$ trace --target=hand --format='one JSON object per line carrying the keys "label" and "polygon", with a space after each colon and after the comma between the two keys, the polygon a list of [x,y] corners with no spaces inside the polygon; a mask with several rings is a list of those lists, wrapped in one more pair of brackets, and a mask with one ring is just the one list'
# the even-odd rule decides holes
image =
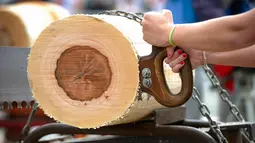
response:
{"label": "hand", "polygon": [[173,24],[173,20],[171,11],[167,10],[162,10],[162,12],[148,12],[144,14],[144,17],[142,21],[143,33],[143,39],[148,43],[155,46],[162,47],[166,47],[170,45],[170,44],[168,39],[171,28],[172,30]]}
{"label": "hand", "polygon": [[180,69],[184,66],[185,62],[183,61],[187,58],[187,54],[189,55],[189,59],[191,63],[192,67],[192,69],[194,69],[203,64],[203,55],[202,51],[198,50],[196,50],[189,48],[185,48],[179,49],[175,51],[173,47],[168,47],[167,50],[167,58],[165,58],[165,63],[166,63],[171,67],[173,72],[176,73],[178,73]]}

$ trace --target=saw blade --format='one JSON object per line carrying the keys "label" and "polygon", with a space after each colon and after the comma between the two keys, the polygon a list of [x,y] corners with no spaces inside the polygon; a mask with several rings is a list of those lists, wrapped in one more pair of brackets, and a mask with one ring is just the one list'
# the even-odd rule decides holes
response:
{"label": "saw blade", "polygon": [[30,48],[10,47],[0,47],[0,108],[2,109],[7,106],[8,109],[13,108],[13,104],[16,103],[18,107],[19,108],[20,108],[25,105],[27,108],[31,108],[30,102],[31,104],[34,100],[32,96],[32,93],[30,89],[28,80],[27,75],[27,69],[28,57],[30,52]]}

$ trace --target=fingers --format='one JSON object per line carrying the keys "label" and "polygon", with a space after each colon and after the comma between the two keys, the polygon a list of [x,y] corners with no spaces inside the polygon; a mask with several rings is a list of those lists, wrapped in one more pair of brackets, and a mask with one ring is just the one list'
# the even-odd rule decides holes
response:
{"label": "fingers", "polygon": [[[173,16],[171,11],[166,9],[164,9],[160,11],[160,14],[161,14],[167,19],[168,19],[170,23],[173,23]],[[143,15],[143,19],[145,20],[149,20],[152,16],[157,15],[159,14],[158,12],[150,11],[151,12],[147,12]]]}
{"label": "fingers", "polygon": [[176,65],[172,68],[172,70],[174,73],[178,73],[183,66],[184,66],[185,62],[183,60],[182,62]]}
{"label": "fingers", "polygon": [[[172,71],[176,73],[180,71],[179,70],[183,67],[185,63],[184,61],[187,57],[187,54],[186,53],[182,53],[184,52],[180,49],[179,49],[177,50],[176,50],[170,58],[168,57],[165,59],[165,63],[169,65],[172,69]],[[170,48],[169,50],[172,50],[173,48],[172,49]],[[170,52],[171,54],[171,51]]]}
{"label": "fingers", "polygon": [[143,16],[143,20],[148,19],[150,16],[152,12],[146,12]]}
{"label": "fingers", "polygon": [[164,9],[161,11],[164,16],[169,20],[169,22],[173,23],[173,19],[172,12],[169,10]]}
{"label": "fingers", "polygon": [[184,53],[182,54],[175,59],[170,62],[169,65],[172,69],[175,65],[179,64],[183,64],[181,63],[186,59],[187,55],[188,54]]}
{"label": "fingers", "polygon": [[179,49],[175,51],[171,57],[166,57],[168,58],[164,61],[168,64],[170,64],[168,65],[172,68],[170,65],[171,64],[173,64],[173,62],[176,63],[176,58],[177,60],[177,61],[181,62],[182,61],[178,61],[180,60],[179,56],[184,52],[180,49]]}

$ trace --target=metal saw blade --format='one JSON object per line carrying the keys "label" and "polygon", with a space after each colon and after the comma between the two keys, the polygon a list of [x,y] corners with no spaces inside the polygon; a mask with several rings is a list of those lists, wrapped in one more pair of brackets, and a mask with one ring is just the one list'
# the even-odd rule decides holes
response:
{"label": "metal saw blade", "polygon": [[26,102],[26,107],[29,108],[31,107],[30,103],[35,100],[32,98],[32,93],[30,89],[28,80],[27,75],[27,69],[28,57],[30,52],[30,48],[10,47],[0,47],[0,108],[3,109],[4,105],[8,104],[8,108],[12,108],[13,101],[17,103],[18,108],[22,108],[21,104]]}

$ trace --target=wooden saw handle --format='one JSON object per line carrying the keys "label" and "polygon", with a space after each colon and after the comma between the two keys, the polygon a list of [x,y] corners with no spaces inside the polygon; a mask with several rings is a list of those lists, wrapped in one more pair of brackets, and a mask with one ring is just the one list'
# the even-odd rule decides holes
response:
{"label": "wooden saw handle", "polygon": [[[139,61],[140,79],[142,86],[141,85],[141,90],[150,94],[154,97],[156,101],[165,106],[169,107],[173,107],[180,106],[186,102],[191,97],[193,88],[193,77],[191,64],[188,57],[185,60],[185,65],[181,68],[180,73],[181,80],[182,82],[181,91],[177,94],[173,94],[170,90],[167,85],[166,79],[164,77],[164,73],[163,64],[165,57],[166,59],[167,53],[166,48],[152,46],[152,52],[150,55],[142,57]],[[179,49],[180,48],[175,48],[175,50]]]}

